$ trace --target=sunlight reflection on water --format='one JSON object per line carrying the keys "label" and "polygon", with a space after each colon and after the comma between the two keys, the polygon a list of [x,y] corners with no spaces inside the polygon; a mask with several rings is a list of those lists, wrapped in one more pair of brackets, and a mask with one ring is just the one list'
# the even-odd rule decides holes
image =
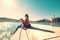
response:
{"label": "sunlight reflection on water", "polygon": [[13,32],[18,25],[19,27],[19,23],[15,22],[16,23],[10,22],[0,22],[0,40],[10,40],[12,30]]}

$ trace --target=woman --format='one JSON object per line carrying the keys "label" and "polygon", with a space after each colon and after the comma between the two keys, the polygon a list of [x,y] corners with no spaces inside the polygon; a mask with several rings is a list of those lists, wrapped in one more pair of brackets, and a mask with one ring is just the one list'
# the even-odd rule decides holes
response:
{"label": "woman", "polygon": [[23,28],[25,30],[29,28],[31,28],[30,21],[29,23],[29,18],[28,14],[25,14],[25,19],[24,21],[21,17],[20,22],[21,20],[21,25],[17,27],[18,28],[14,31],[13,35],[18,29],[19,28]]}
{"label": "woman", "polygon": [[26,28],[31,28],[30,21],[29,23],[29,18],[28,14],[25,14],[25,18],[24,23]]}

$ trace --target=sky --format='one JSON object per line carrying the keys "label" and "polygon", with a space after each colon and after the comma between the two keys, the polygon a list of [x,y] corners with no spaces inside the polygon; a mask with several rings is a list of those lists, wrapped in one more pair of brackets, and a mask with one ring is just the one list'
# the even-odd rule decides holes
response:
{"label": "sky", "polygon": [[30,14],[29,15],[30,20],[38,20],[46,18],[50,18],[55,14],[56,17],[60,17],[60,0],[0,0],[0,17],[5,17],[17,19],[23,18],[24,20],[24,15],[26,14]]}

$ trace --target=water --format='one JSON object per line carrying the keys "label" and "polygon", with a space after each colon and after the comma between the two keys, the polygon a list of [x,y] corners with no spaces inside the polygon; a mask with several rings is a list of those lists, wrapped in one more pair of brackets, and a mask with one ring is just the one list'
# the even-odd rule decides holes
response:
{"label": "water", "polygon": [[[49,22],[31,22],[31,24],[38,24],[47,25],[51,25],[51,23]],[[54,26],[60,27],[60,22],[54,22]]]}
{"label": "water", "polygon": [[[21,24],[17,22],[0,22],[0,40],[10,40],[11,36],[11,32],[15,32],[14,31],[17,27],[18,26]],[[50,23],[48,22],[31,22],[31,24],[41,24],[46,25],[50,25]],[[55,25],[56,26],[60,27],[60,22],[56,22]]]}
{"label": "water", "polygon": [[12,33],[16,28],[16,27],[20,25],[20,23],[14,22],[0,22],[0,40],[10,40],[11,35],[11,31]]}

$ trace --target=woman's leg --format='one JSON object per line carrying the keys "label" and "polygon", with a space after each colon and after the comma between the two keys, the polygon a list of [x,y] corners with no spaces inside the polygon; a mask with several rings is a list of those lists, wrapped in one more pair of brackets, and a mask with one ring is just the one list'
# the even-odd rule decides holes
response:
{"label": "woman's leg", "polygon": [[12,33],[15,34],[15,32],[22,26],[18,26],[14,32]]}

